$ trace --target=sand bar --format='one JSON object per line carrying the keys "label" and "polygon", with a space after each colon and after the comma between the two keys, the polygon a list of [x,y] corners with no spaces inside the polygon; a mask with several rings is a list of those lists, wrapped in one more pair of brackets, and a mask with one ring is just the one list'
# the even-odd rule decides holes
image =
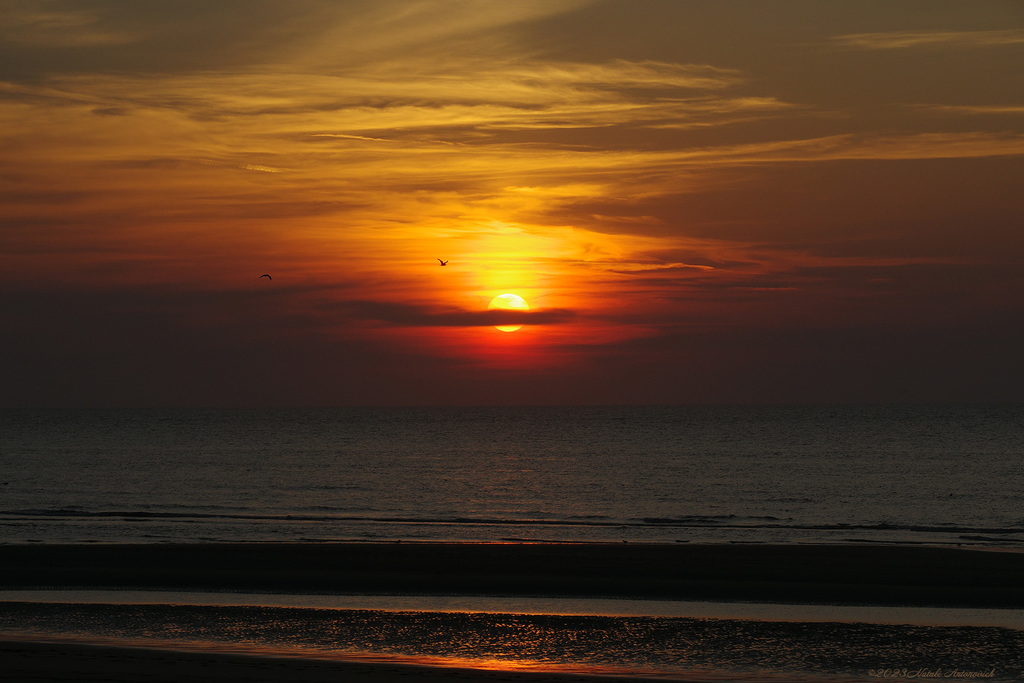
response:
{"label": "sand bar", "polygon": [[0,545],[0,588],[124,588],[177,590],[224,590],[308,593],[350,593],[608,597],[679,600],[735,600],[774,602],[1024,608],[1024,552],[969,549],[872,545],[756,545],[369,543],[321,543],[309,544]]}

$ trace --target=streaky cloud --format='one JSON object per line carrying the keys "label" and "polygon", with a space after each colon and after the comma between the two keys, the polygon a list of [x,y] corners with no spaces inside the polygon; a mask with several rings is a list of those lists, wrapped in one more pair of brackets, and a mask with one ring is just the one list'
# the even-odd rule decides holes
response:
{"label": "streaky cloud", "polygon": [[917,105],[916,108],[920,110],[957,114],[980,115],[1020,115],[1024,114],[1024,105],[941,105],[936,104],[932,105]]}
{"label": "streaky cloud", "polygon": [[637,263],[617,264],[607,269],[611,272],[626,274],[635,274],[653,272],[695,270],[700,271],[711,271],[716,269],[712,266],[674,262],[672,263]]}
{"label": "streaky cloud", "polygon": [[423,327],[485,327],[508,324],[535,325],[557,325],[569,323],[576,317],[576,313],[566,309],[546,309],[526,311],[504,310],[490,310],[476,311],[461,309],[437,309],[421,305],[369,300],[349,300],[331,304],[330,308],[339,309],[354,319],[378,322],[396,326]]}
{"label": "streaky cloud", "polygon": [[974,48],[1024,44],[1024,30],[1016,29],[973,31],[936,31],[918,30],[849,34],[837,36],[832,39],[834,43],[846,47],[869,50],[883,50],[930,47]]}
{"label": "streaky cloud", "polygon": [[44,9],[43,3],[4,3],[3,19],[0,23],[0,41],[35,47],[60,48],[101,47],[134,43],[143,39],[142,34],[102,28],[99,15],[82,8]]}

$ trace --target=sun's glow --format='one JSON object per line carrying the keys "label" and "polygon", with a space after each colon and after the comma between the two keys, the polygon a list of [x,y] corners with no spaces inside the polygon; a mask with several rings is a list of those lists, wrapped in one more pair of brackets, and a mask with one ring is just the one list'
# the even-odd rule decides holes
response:
{"label": "sun's glow", "polygon": [[[527,303],[522,297],[512,293],[503,293],[493,298],[488,305],[488,310],[512,310],[525,311],[530,309]],[[512,332],[520,329],[523,325],[500,325],[495,328],[504,332]]]}

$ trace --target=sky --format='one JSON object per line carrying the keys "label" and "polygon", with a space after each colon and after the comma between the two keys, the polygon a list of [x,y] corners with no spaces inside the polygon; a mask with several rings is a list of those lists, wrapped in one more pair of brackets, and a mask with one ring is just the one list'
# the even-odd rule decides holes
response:
{"label": "sky", "polygon": [[[0,406],[66,407],[642,404],[765,404],[1020,402],[1024,394],[1024,2],[994,0],[517,0],[242,0],[150,2],[131,0],[0,0]],[[529,308],[488,309],[501,294],[517,294]]]}

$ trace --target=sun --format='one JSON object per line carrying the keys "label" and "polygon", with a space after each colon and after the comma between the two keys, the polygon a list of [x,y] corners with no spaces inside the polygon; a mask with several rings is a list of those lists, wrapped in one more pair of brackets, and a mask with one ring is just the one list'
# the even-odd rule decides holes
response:
{"label": "sun", "polygon": [[[529,307],[526,301],[521,297],[515,294],[509,293],[503,293],[493,298],[488,305],[488,310],[505,310],[528,311]],[[512,332],[520,329],[523,325],[500,325],[495,328],[504,332]]]}

